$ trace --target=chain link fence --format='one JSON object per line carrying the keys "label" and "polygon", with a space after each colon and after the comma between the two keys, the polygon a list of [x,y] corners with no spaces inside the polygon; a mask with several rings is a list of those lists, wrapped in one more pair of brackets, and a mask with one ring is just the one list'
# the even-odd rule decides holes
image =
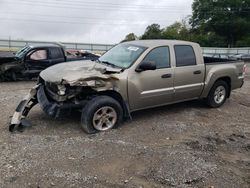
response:
{"label": "chain link fence", "polygon": [[55,44],[59,44],[63,45],[66,49],[71,49],[84,50],[97,51],[104,52],[110,49],[114,45],[103,44],[99,44],[81,43],[77,43],[63,42],[59,42],[41,41],[35,41],[17,40],[12,40],[0,39],[0,50],[13,51],[15,51],[25,46],[26,45],[38,45]]}
{"label": "chain link fence", "polygon": [[237,54],[250,54],[250,47],[248,48],[224,48],[208,47],[203,47],[202,50],[203,50],[203,54],[218,56],[225,56]]}

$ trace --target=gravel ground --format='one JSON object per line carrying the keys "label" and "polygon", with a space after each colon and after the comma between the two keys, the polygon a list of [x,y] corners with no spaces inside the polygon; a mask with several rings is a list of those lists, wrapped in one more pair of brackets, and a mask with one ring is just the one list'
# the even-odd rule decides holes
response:
{"label": "gravel ground", "polygon": [[0,115],[0,187],[93,187],[136,187],[140,188],[163,187],[223,187],[227,188],[234,187],[250,187],[250,73],[249,71],[244,87],[233,92],[231,97],[222,108],[212,109],[206,107],[201,101],[194,101],[158,108],[132,113],[133,121],[125,123],[117,129],[108,132],[92,135],[85,134],[80,127],[80,114],[75,114],[71,117],[60,120],[54,120],[50,118],[37,106],[31,111],[29,118],[33,124],[32,128],[26,129],[23,133],[17,132],[13,134],[9,133],[7,127],[9,119],[18,103],[35,83],[33,82],[0,83],[0,104],[1,108]]}

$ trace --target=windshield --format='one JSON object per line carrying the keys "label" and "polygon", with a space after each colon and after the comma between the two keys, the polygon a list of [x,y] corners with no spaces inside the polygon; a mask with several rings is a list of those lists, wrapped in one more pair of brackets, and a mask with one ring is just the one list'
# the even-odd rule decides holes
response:
{"label": "windshield", "polygon": [[26,52],[32,48],[29,46],[25,46],[25,47],[16,52],[15,56],[20,58],[24,56],[22,55],[25,55]]}
{"label": "windshield", "polygon": [[137,59],[146,49],[146,47],[137,46],[129,44],[119,44],[107,52],[102,56],[98,59],[102,62],[106,62],[115,66],[122,68],[127,68],[131,66]]}

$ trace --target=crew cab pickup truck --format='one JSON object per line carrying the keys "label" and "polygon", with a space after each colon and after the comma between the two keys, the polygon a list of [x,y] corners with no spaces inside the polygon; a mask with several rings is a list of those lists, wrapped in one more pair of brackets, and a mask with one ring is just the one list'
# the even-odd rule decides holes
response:
{"label": "crew cab pickup truck", "polygon": [[85,60],[94,59],[98,59],[99,57],[94,55],[92,56],[85,56],[70,58],[68,59],[62,46],[54,44],[47,44],[49,45],[26,46],[19,51],[12,57],[0,57],[0,80],[5,81],[11,81],[27,79],[31,79],[35,77],[37,78],[40,72],[50,66],[60,63],[68,61]]}
{"label": "crew cab pickup truck", "polygon": [[96,61],[64,63],[53,66],[41,72],[38,83],[23,100],[19,104],[13,116],[9,129],[11,131],[15,130],[15,127],[21,127],[29,125],[25,119],[32,107],[38,103],[45,112],[52,117],[57,118],[70,112],[74,109],[82,111],[81,124],[84,131],[88,133],[95,133],[99,131],[105,131],[118,126],[125,118],[131,118],[131,112],[144,109],[176,103],[196,99],[206,99],[208,105],[215,108],[221,106],[230,95],[232,90],[242,87],[245,73],[246,67],[242,61],[237,61],[207,57],[203,57],[201,49],[198,44],[184,41],[156,40],[126,42],[117,45],[107,52]]}

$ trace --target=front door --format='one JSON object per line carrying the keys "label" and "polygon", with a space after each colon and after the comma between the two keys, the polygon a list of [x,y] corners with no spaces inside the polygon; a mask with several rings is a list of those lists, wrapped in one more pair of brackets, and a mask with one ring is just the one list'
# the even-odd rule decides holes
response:
{"label": "front door", "polygon": [[154,61],[156,64],[156,70],[150,70],[138,73],[133,70],[128,77],[128,92],[130,108],[131,111],[157,106],[169,103],[173,100],[173,90],[174,92],[173,83],[173,68],[171,68],[169,48],[170,47],[164,46],[155,48],[149,52],[146,56],[143,61]]}
{"label": "front door", "polygon": [[31,76],[36,76],[43,70],[49,66],[50,62],[48,54],[48,50],[46,49],[36,49],[31,51],[26,55],[25,60],[26,74],[33,75]]}

